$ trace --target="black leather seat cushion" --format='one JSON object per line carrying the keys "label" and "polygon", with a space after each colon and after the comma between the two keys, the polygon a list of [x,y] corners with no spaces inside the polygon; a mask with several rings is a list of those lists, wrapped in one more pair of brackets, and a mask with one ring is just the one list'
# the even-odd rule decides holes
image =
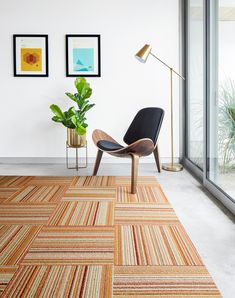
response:
{"label": "black leather seat cushion", "polygon": [[107,151],[112,151],[117,150],[122,148],[124,147],[116,143],[114,143],[110,141],[105,140],[101,140],[97,142],[97,146],[102,150]]}

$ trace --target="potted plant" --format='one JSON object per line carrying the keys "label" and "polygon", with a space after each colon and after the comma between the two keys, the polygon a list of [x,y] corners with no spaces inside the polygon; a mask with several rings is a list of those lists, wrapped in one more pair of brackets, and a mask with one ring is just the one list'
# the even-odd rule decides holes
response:
{"label": "potted plant", "polygon": [[69,146],[86,146],[86,130],[88,125],[86,122],[85,114],[96,104],[90,104],[88,99],[92,94],[92,90],[89,83],[87,82],[85,78],[81,77],[82,78],[76,78],[74,83],[77,90],[77,92],[73,94],[68,92],[65,93],[68,97],[76,103],[76,107],[72,106],[68,110],[63,112],[57,105],[53,104],[49,107],[54,114],[52,121],[62,123],[67,129],[67,142]]}
{"label": "potted plant", "polygon": [[235,82],[231,79],[226,80],[220,87],[219,108],[219,123],[218,127],[219,131],[219,146],[220,152],[223,157],[223,172],[230,170],[235,170]]}

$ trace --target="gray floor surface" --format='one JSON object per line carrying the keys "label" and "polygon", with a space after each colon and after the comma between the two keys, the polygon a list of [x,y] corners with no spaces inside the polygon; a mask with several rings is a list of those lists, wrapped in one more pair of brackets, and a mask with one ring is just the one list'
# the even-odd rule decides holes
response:
{"label": "gray floor surface", "polygon": [[[181,172],[175,173],[164,171],[158,175],[155,164],[140,164],[139,171],[139,175],[148,176],[156,176],[168,198],[194,244],[222,294],[226,298],[231,298],[235,296],[235,218],[215,199],[202,187],[198,181],[185,170]],[[76,170],[67,170],[64,164],[0,164],[0,175],[53,175],[57,176],[66,175],[72,176],[81,175],[92,175],[92,165],[89,165],[87,169],[81,169],[77,172]],[[102,163],[98,173],[100,175],[130,175],[130,164],[114,164]]]}

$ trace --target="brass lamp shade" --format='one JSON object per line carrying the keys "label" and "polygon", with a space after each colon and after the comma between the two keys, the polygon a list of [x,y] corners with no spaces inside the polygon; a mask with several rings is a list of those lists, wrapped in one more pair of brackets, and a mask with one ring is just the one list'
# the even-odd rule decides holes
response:
{"label": "brass lamp shade", "polygon": [[145,63],[151,51],[151,49],[150,45],[146,44],[137,52],[137,54],[135,56],[140,62]]}

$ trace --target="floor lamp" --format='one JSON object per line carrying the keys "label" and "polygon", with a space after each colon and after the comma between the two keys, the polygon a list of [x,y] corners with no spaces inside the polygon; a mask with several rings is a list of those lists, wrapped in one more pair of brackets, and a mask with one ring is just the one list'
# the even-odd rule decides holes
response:
{"label": "floor lamp", "polygon": [[171,67],[151,52],[151,48],[150,45],[145,44],[143,48],[141,48],[135,56],[140,62],[145,63],[147,60],[149,55],[153,56],[156,59],[166,66],[170,71],[170,93],[171,113],[171,163],[167,164],[163,164],[162,168],[165,170],[170,171],[177,172],[183,170],[183,165],[174,163],[174,140],[173,121],[173,82],[172,78],[173,74],[174,73],[182,79],[185,80],[185,78],[177,72]]}

